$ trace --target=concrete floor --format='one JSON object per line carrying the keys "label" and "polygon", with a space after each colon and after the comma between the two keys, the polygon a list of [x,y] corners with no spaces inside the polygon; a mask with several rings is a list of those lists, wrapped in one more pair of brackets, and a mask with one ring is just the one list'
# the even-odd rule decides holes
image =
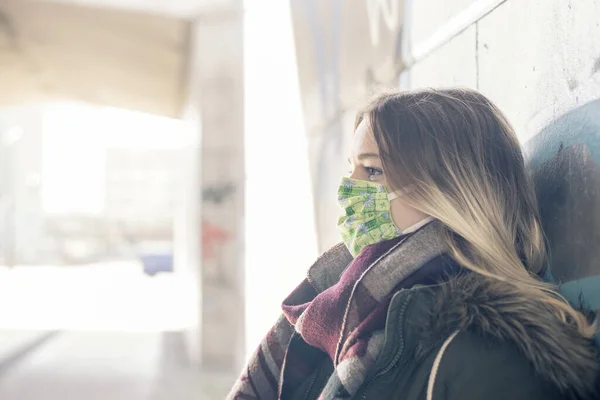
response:
{"label": "concrete floor", "polygon": [[141,274],[135,265],[118,266],[112,265],[72,269],[49,268],[43,269],[24,268],[12,271],[0,270],[0,399],[5,400],[198,400],[220,400],[224,398],[234,378],[223,374],[201,372],[189,364],[183,331],[191,322],[191,310],[186,310],[186,294],[175,276],[149,278]]}
{"label": "concrete floor", "polygon": [[[181,334],[177,332],[154,333],[94,332],[30,332],[4,331],[0,334],[0,350],[3,357],[0,361],[0,398],[4,400],[47,400],[51,399],[72,400],[186,400],[190,399],[202,400],[223,399],[231,383],[232,378],[217,374],[207,375],[190,367],[186,360]],[[19,335],[27,340],[18,340]]]}

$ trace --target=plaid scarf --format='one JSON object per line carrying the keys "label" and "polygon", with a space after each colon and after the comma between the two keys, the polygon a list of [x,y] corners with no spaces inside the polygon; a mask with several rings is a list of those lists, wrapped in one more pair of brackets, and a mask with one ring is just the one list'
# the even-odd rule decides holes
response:
{"label": "plaid scarf", "polygon": [[311,376],[327,356],[333,361],[334,371],[318,399],[348,398],[357,392],[364,380],[367,373],[379,355],[383,346],[387,311],[391,297],[397,290],[435,281],[445,273],[440,263],[427,263],[445,252],[445,245],[439,234],[440,225],[433,221],[414,233],[366,247],[353,261],[347,250],[341,256],[339,247],[327,253],[310,269],[308,277],[283,302],[283,315],[267,335],[251,359],[246,369],[229,394],[228,399],[256,399],[265,400],[286,398]]}

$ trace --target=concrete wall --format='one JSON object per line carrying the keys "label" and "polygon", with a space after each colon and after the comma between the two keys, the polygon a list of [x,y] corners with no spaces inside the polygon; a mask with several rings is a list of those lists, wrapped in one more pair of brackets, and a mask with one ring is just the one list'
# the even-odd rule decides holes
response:
{"label": "concrete wall", "polygon": [[[410,87],[459,85],[478,89],[493,99],[509,117],[523,141],[535,134],[547,121],[560,115],[573,106],[594,98],[598,56],[600,58],[600,43],[595,39],[600,32],[600,2],[596,0],[566,1],[562,0],[511,0],[479,1],[453,0],[441,6],[433,0],[413,1],[412,12],[406,22],[410,35],[410,47],[407,51],[408,58],[418,56],[410,70]],[[447,41],[434,48],[427,46],[437,42]],[[486,9],[488,13],[482,16],[479,9]],[[432,50],[423,56],[424,48]],[[437,23],[431,28],[432,21]]]}
{"label": "concrete wall", "polygon": [[[589,284],[600,272],[598,243],[600,236],[600,89],[600,0],[455,0],[442,3],[435,0],[408,1],[405,23],[409,39],[403,54],[410,64],[399,81],[404,88],[415,88],[427,86],[464,86],[480,90],[494,101],[508,116],[524,146],[537,187],[546,233],[551,244],[553,274],[562,282],[567,282],[565,289],[582,278]],[[593,294],[586,299],[594,307],[600,307],[600,296]]]}

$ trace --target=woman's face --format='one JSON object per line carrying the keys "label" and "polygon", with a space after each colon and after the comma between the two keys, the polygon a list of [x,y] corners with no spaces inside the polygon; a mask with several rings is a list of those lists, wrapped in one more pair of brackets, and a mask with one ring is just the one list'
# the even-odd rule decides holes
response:
{"label": "woman's face", "polygon": [[[350,177],[354,179],[368,181],[382,184],[390,194],[395,191],[389,184],[386,177],[379,154],[379,150],[370,127],[369,120],[365,117],[358,126],[353,137],[349,161],[351,168]],[[401,230],[408,228],[424,219],[428,216],[405,203],[401,197],[391,201],[391,213],[395,224]]]}

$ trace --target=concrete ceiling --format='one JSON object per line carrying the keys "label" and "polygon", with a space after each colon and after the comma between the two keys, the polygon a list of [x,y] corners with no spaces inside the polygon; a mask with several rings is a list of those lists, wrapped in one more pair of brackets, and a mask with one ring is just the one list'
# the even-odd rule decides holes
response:
{"label": "concrete ceiling", "polygon": [[190,19],[207,12],[213,12],[225,9],[230,9],[232,5],[236,4],[239,0],[38,0],[48,2],[70,4],[85,6],[113,8],[123,10],[127,10],[164,15],[175,17]]}
{"label": "concrete ceiling", "polygon": [[[195,17],[193,13],[206,11],[210,4],[217,6],[229,1],[159,0],[80,0],[65,1],[1,0],[0,5],[0,106],[32,103],[59,99],[76,100],[137,110],[172,117],[180,116],[187,84],[190,25],[189,19]],[[115,7],[92,7],[99,4]]]}

